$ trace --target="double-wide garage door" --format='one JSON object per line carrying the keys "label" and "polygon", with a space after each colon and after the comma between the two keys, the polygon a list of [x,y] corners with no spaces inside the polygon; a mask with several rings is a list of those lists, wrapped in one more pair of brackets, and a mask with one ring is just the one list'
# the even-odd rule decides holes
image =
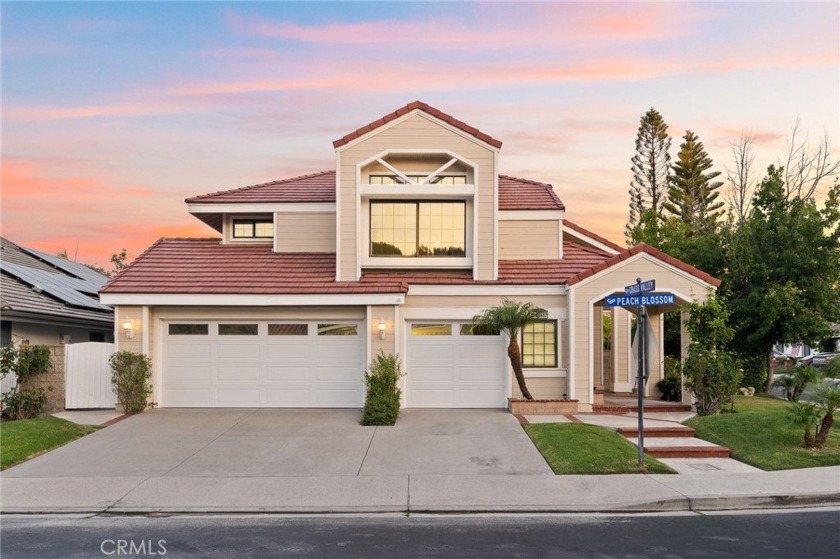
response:
{"label": "double-wide garage door", "polygon": [[364,341],[362,324],[356,322],[326,321],[244,321],[238,322],[212,321],[164,322],[161,405],[169,407],[361,407],[363,403]]}
{"label": "double-wide garage door", "polygon": [[507,361],[504,342],[499,334],[477,331],[469,324],[441,322],[408,323],[407,342],[408,346],[406,395],[408,407],[457,408],[496,408],[505,407],[507,390],[506,381]]}

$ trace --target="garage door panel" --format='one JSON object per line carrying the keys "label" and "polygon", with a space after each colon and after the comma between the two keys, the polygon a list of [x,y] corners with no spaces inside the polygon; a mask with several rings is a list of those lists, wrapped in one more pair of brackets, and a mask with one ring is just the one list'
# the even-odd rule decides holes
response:
{"label": "garage door panel", "polygon": [[250,389],[231,386],[219,387],[214,390],[214,403],[219,406],[236,407],[246,407],[259,406],[261,390],[257,388]]}
{"label": "garage door panel", "polygon": [[167,405],[191,407],[205,407],[210,406],[211,402],[210,398],[211,394],[211,390],[207,389],[198,389],[194,387],[176,388],[178,387],[169,387],[164,392],[164,397]]}
{"label": "garage door panel", "polygon": [[[249,321],[249,325],[259,322],[258,335],[242,336],[216,336],[219,321],[208,321],[209,333],[200,336],[170,335],[164,327],[163,361],[161,398],[163,406],[202,407],[362,407],[364,391],[363,378],[364,336],[315,336],[318,322],[310,321],[307,327],[311,335],[289,335],[294,330],[273,329],[274,336],[265,321]],[[357,324],[353,324],[360,333],[365,330]],[[339,326],[346,322],[332,321]]]}
{"label": "garage door panel", "polygon": [[487,366],[470,366],[461,366],[458,370],[458,379],[463,385],[480,386],[487,386],[488,384],[495,389],[502,387],[504,383],[502,379],[498,379],[497,383],[487,377],[495,374],[499,369],[491,369]]}
{"label": "garage door panel", "polygon": [[263,402],[265,406],[288,407],[308,407],[312,405],[311,390],[305,387],[297,388],[278,388],[276,389],[268,388],[263,391]]}
{"label": "garage door panel", "polygon": [[317,366],[315,369],[314,377],[316,381],[349,381],[355,384],[355,380],[359,378],[362,373],[358,367],[336,366]]}
{"label": "garage door panel", "polygon": [[283,367],[269,366],[266,367],[266,380],[270,382],[279,381],[305,381],[310,378],[311,374],[309,365],[304,365],[302,366],[281,366]]}
{"label": "garage door panel", "polygon": [[234,367],[216,366],[216,379],[220,381],[261,381],[261,371],[260,367]]}
{"label": "garage door panel", "polygon": [[186,343],[182,342],[177,345],[174,345],[169,348],[168,357],[170,359],[182,359],[186,360],[203,359],[208,359],[212,357],[211,346],[209,343]]}
{"label": "garage door panel", "polygon": [[256,343],[238,343],[225,340],[225,342],[217,345],[216,357],[220,359],[255,360],[261,359],[261,345]]}
{"label": "garage door panel", "polygon": [[170,366],[167,370],[167,375],[170,381],[174,383],[187,381],[188,382],[195,381],[206,382],[210,381],[211,375],[211,371],[208,367],[198,366]]}
{"label": "garage door panel", "polygon": [[286,343],[280,344],[269,342],[265,345],[266,353],[266,359],[271,360],[298,361],[305,362],[311,359],[311,347],[305,343]]}

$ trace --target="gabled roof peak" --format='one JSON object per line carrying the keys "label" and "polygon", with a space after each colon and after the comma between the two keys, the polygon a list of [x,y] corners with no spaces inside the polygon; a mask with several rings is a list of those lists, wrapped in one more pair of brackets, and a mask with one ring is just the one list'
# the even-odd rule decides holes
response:
{"label": "gabled roof peak", "polygon": [[334,148],[339,148],[360,137],[398,118],[415,110],[419,110],[448,124],[498,149],[502,147],[502,142],[459,120],[421,101],[416,100],[378,119],[333,142]]}

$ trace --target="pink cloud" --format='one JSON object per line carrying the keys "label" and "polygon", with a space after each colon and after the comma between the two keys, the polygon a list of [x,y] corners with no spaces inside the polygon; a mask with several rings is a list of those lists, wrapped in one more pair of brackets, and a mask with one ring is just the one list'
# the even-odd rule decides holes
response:
{"label": "pink cloud", "polygon": [[[615,42],[644,42],[697,33],[701,25],[720,16],[719,10],[697,5],[653,4],[627,6],[619,4],[598,4],[597,8],[568,4],[551,3],[501,6],[497,3],[487,12],[479,5],[471,25],[465,25],[461,17],[438,17],[419,20],[386,19],[351,23],[329,23],[303,25],[290,21],[280,21],[229,11],[226,16],[229,26],[237,33],[322,45],[388,45],[394,47],[448,49],[455,45],[462,48],[483,49],[501,46],[513,50],[537,45],[545,49],[576,42],[596,43],[604,41]],[[513,27],[507,23],[513,18],[520,23]]]}

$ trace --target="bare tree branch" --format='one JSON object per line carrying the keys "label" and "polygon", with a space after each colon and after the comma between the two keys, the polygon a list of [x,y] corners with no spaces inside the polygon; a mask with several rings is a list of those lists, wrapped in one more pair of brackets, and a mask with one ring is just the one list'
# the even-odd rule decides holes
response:
{"label": "bare tree branch", "polygon": [[780,165],[784,167],[784,175],[788,200],[796,198],[807,200],[815,196],[822,181],[840,174],[840,161],[835,161],[833,157],[830,138],[826,130],[816,149],[812,150],[807,134],[801,139],[801,119],[797,117],[787,141],[787,155],[785,161],[779,161]]}
{"label": "bare tree branch", "polygon": [[755,158],[755,151],[754,147],[755,135],[752,130],[744,130],[738,140],[730,142],[731,155],[732,159],[731,166],[724,165],[728,187],[726,196],[729,206],[739,225],[743,224],[750,210],[752,195],[755,185],[753,166]]}

